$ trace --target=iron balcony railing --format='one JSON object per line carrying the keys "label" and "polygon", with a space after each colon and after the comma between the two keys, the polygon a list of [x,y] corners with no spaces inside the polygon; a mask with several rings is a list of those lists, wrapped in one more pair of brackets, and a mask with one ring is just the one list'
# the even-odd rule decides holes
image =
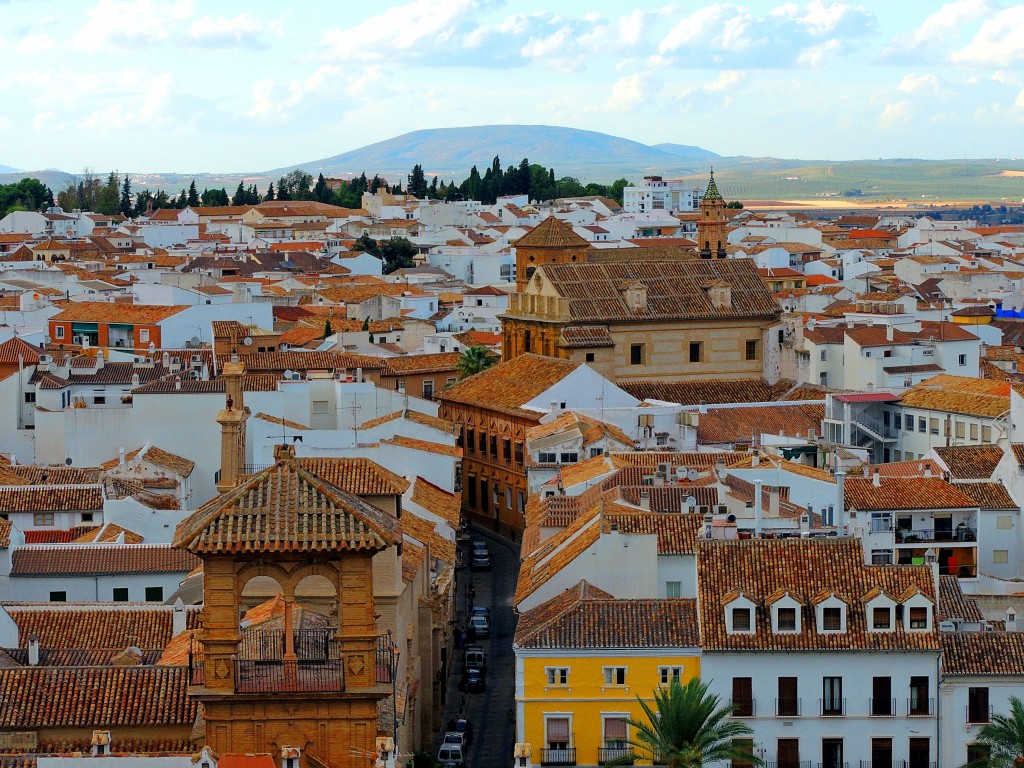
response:
{"label": "iron balcony railing", "polygon": [[541,750],[541,765],[546,766],[574,766],[577,764],[576,759],[576,748],[546,748]]}
{"label": "iron balcony railing", "polygon": [[931,542],[977,542],[977,528],[962,526],[949,530],[939,530],[932,528],[899,529],[896,531],[899,544]]}
{"label": "iron balcony railing", "polygon": [[633,765],[634,755],[632,747],[603,747],[598,749],[598,764],[603,765],[613,761],[617,764]]}
{"label": "iron balcony railing", "polygon": [[991,722],[994,709],[992,706],[967,705],[966,710],[966,724],[986,724]]}
{"label": "iron balcony railing", "polygon": [[896,698],[871,698],[869,701],[869,714],[873,717],[893,717],[896,713]]}
{"label": "iron balcony railing", "polygon": [[776,717],[802,717],[802,700],[799,698],[782,698],[775,700],[776,711],[775,711]]}
{"label": "iron balcony railing", "polygon": [[890,760],[860,760],[859,763],[860,768],[906,768],[906,760]]}
{"label": "iron balcony railing", "polygon": [[754,717],[756,713],[756,700],[752,699],[740,699],[738,700],[730,700],[730,705],[732,708],[732,717],[747,718]]}
{"label": "iron balcony railing", "polygon": [[840,717],[846,715],[846,702],[845,698],[824,698],[820,700],[820,715],[824,717]]}
{"label": "iron balcony railing", "polygon": [[812,761],[801,761],[798,760],[794,761],[788,761],[766,762],[765,764],[766,768],[812,768]]}
{"label": "iron balcony railing", "polygon": [[908,716],[931,716],[935,714],[935,700],[932,698],[920,697],[922,698],[912,698],[907,700],[907,712]]}

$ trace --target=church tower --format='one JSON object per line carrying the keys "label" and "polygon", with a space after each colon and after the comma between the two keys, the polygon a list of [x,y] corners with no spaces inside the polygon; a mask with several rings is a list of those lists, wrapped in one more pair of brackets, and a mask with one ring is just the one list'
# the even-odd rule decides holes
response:
{"label": "church tower", "polygon": [[725,212],[726,208],[725,202],[718,190],[712,170],[707,188],[701,202],[697,226],[700,257],[706,259],[726,257],[727,234],[726,229],[727,220]]}
{"label": "church tower", "polygon": [[237,355],[233,354],[231,360],[223,365],[222,375],[225,382],[225,408],[218,413],[217,421],[221,426],[221,468],[216,485],[218,492],[224,493],[234,488],[239,484],[244,469],[246,448],[245,442],[248,413],[245,407],[242,381],[245,369]]}
{"label": "church tower", "polygon": [[553,216],[549,216],[527,234],[513,243],[516,249],[516,291],[522,292],[532,276],[536,268],[545,264],[581,263],[587,260],[587,252],[591,246],[586,240],[575,233],[569,224]]}
{"label": "church tower", "polygon": [[[374,555],[400,544],[402,536],[397,518],[303,470],[291,446],[277,446],[274,466],[245,479],[183,520],[175,532],[174,545],[198,555],[203,561],[203,618],[189,656],[189,695],[203,703],[207,746],[217,754],[272,754],[276,763],[299,768],[366,768],[378,743],[378,701],[392,694],[393,646],[377,634],[372,563]],[[274,627],[242,619],[244,611],[264,602],[267,594],[275,595],[269,604],[280,609]]]}

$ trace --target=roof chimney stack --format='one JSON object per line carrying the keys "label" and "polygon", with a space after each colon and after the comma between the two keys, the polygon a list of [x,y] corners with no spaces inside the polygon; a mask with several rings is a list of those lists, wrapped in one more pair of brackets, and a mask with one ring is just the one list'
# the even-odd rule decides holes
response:
{"label": "roof chimney stack", "polygon": [[29,637],[28,644],[28,662],[30,666],[38,666],[40,661],[40,645],[38,637],[34,634]]}

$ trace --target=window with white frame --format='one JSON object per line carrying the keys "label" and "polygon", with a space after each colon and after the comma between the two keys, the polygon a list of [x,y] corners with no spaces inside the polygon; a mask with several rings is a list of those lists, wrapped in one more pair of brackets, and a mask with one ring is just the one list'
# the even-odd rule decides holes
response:
{"label": "window with white frame", "polygon": [[681,581],[666,581],[666,598],[681,598]]}
{"label": "window with white frame", "polygon": [[569,667],[548,667],[545,669],[547,680],[547,686],[568,686]]}
{"label": "window with white frame", "polygon": [[604,684],[610,686],[620,686],[625,685],[627,667],[603,667]]}
{"label": "window with white frame", "polygon": [[676,666],[664,666],[659,668],[660,685],[669,685],[674,681],[681,682],[682,672],[682,667]]}

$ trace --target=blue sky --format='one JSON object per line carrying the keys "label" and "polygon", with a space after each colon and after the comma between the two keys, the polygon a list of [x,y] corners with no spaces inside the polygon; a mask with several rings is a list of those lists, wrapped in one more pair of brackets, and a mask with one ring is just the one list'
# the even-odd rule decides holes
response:
{"label": "blue sky", "polygon": [[0,43],[7,53],[0,83],[0,163],[26,169],[222,172],[257,171],[326,157],[416,129],[495,123],[550,124],[597,130],[646,143],[694,144],[725,155],[767,155],[810,159],[1004,157],[1024,155],[1024,4],[992,0],[834,0],[719,3],[695,2],[420,0],[397,2],[218,0],[0,0]]}

